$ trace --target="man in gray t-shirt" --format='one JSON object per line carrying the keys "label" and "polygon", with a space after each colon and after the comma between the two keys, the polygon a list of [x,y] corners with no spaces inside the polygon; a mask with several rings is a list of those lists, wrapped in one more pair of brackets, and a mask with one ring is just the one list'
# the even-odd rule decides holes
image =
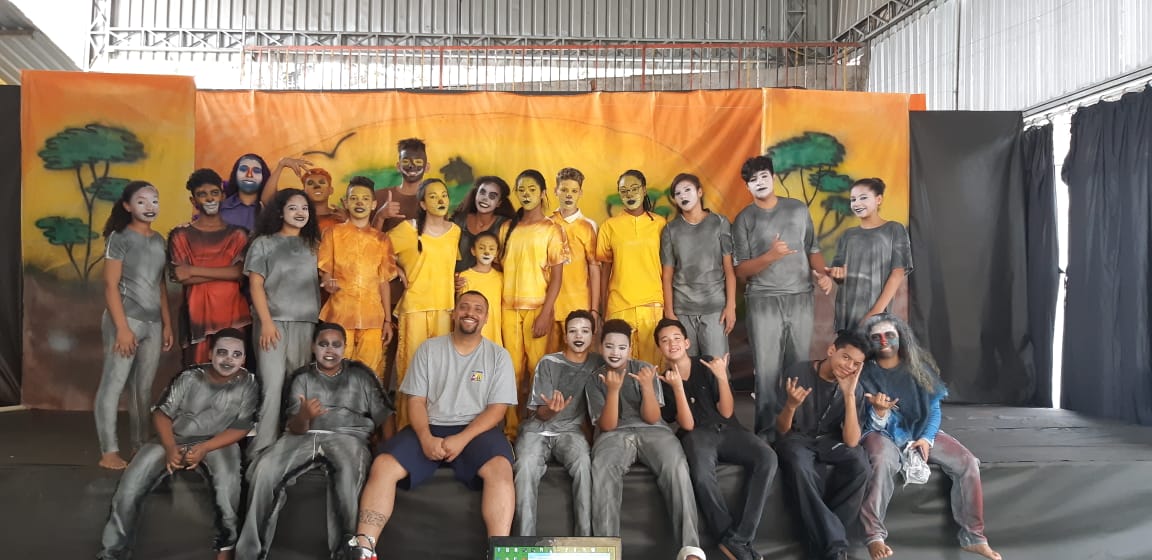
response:
{"label": "man in gray t-shirt", "polygon": [[408,400],[409,425],[382,445],[361,498],[357,533],[349,543],[346,559],[374,559],[376,540],[393,512],[396,486],[411,489],[430,478],[441,465],[452,467],[457,479],[473,490],[482,488],[482,507],[489,536],[505,536],[510,533],[515,507],[515,490],[513,480],[514,451],[499,427],[509,407],[517,405],[517,394],[510,356],[506,350],[483,337],[481,332],[489,313],[489,302],[480,292],[468,291],[460,295],[452,312],[454,328],[451,334],[427,340],[417,348],[400,390]]}
{"label": "man in gray t-shirt", "polygon": [[550,459],[559,460],[572,478],[574,532],[576,536],[591,536],[590,516],[591,488],[590,449],[582,428],[586,419],[586,387],[594,377],[594,371],[604,364],[599,355],[590,351],[595,337],[595,319],[587,309],[570,312],[565,319],[565,351],[546,355],[536,366],[531,396],[528,406],[531,416],[520,425],[520,432],[516,442],[516,462],[514,468],[516,491],[516,533],[521,536],[534,536],[536,527],[538,486]]}
{"label": "man in gray t-shirt", "polygon": [[781,371],[790,364],[809,358],[813,323],[812,283],[814,279],[825,294],[830,293],[834,281],[824,273],[825,263],[815,236],[810,214],[804,203],[790,198],[778,197],[774,190],[775,177],[771,158],[757,155],[746,161],[741,170],[741,175],[754,199],[735,219],[732,227],[736,276],[746,281],[746,319],[754,357],[756,410],[755,429],[757,433],[773,434],[775,418],[775,389]]}
{"label": "man in gray t-shirt", "polygon": [[267,558],[276,530],[278,515],[285,500],[285,490],[302,474],[317,467],[323,467],[329,477],[333,500],[328,509],[328,541],[330,552],[337,553],[342,544],[342,537],[354,532],[359,497],[371,462],[369,436],[394,411],[372,369],[360,362],[344,358],[347,336],[343,326],[331,323],[322,323],[316,328],[312,349],[316,361],[295,371],[286,395],[287,433],[260,454],[248,469],[249,494],[246,518],[237,548],[236,560],[253,560]]}

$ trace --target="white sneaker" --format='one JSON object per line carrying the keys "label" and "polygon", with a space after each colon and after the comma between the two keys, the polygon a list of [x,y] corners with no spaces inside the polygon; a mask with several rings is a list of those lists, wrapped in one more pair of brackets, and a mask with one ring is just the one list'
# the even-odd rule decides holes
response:
{"label": "white sneaker", "polygon": [[683,546],[680,550],[677,556],[676,560],[706,560],[706,556],[703,550],[697,547],[691,546]]}

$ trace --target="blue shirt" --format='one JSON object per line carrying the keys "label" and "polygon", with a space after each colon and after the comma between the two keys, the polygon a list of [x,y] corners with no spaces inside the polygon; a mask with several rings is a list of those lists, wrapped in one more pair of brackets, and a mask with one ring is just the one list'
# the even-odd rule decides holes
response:
{"label": "blue shirt", "polygon": [[225,198],[221,205],[219,212],[222,220],[226,223],[245,228],[250,234],[254,229],[256,218],[261,206],[259,202],[249,205],[244,204],[240,199],[238,194],[234,194]]}
{"label": "blue shirt", "polygon": [[885,418],[879,418],[869,403],[868,423],[865,432],[881,432],[891,438],[898,447],[903,448],[908,442],[923,439],[932,444],[940,427],[942,416],[941,403],[948,393],[937,379],[937,390],[931,393],[918,383],[902,364],[892,369],[886,369],[871,360],[865,364],[861,377],[860,384],[867,393],[875,394],[879,392],[899,401],[896,408],[889,411]]}

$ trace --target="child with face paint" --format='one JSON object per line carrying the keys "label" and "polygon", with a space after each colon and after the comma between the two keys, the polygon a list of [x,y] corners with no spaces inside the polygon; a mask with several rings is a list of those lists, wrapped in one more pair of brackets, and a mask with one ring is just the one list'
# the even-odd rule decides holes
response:
{"label": "child with face paint", "polygon": [[[270,170],[264,159],[256,154],[249,153],[242,156],[234,163],[225,188],[226,197],[220,206],[220,216],[226,223],[243,227],[250,232],[254,230],[258,215],[264,207],[270,203],[275,195],[281,171],[285,168],[290,168],[299,177],[310,164],[307,160],[287,157],[281,159],[274,170]],[[271,188],[264,188],[270,184]]]}
{"label": "child with face paint", "polygon": [[984,532],[982,488],[978,458],[953,437],[940,430],[942,416],[941,402],[949,393],[939,375],[939,367],[927,349],[920,345],[907,323],[892,314],[881,313],[864,319],[861,329],[871,341],[871,359],[865,364],[860,382],[868,402],[868,425],[862,444],[873,468],[865,490],[860,516],[870,557],[875,560],[892,556],[894,551],[886,543],[888,532],[884,523],[887,508],[895,489],[895,478],[901,470],[903,450],[909,445],[929,463],[937,465],[951,480],[951,507],[954,519],[959,526],[959,539],[962,550],[994,560],[1000,560],[1001,555],[990,547]]}
{"label": "child with face paint", "polygon": [[453,214],[452,220],[461,230],[460,249],[461,260],[456,264],[456,271],[460,272],[469,268],[475,263],[469,251],[473,238],[483,231],[497,235],[499,239],[504,239],[511,220],[515,217],[516,213],[510,200],[511,190],[506,181],[497,176],[483,176],[475,180],[475,185]]}
{"label": "child with face paint", "polygon": [[[392,414],[392,408],[374,372],[364,363],[345,357],[347,336],[343,326],[331,323],[319,323],[312,346],[315,361],[293,372],[287,398],[287,432],[249,467],[247,477],[249,484],[247,512],[237,548],[236,560],[256,560],[268,557],[287,488],[306,472],[321,466],[329,478],[330,492],[328,545],[335,559],[347,535],[355,534],[359,496],[368,474],[372,456],[369,444],[370,435]],[[368,227],[369,214],[364,214],[364,227]]]}
{"label": "child with face paint", "polygon": [[397,143],[397,158],[396,168],[402,179],[402,184],[397,187],[380,189],[375,192],[375,199],[377,203],[377,210],[372,220],[373,227],[387,232],[406,220],[418,215],[420,200],[417,192],[430,166],[425,142],[418,138],[405,138]]}
{"label": "child with face paint", "polygon": [[771,157],[757,156],[747,160],[741,168],[741,175],[753,197],[753,202],[740,212],[732,224],[734,265],[737,278],[745,280],[746,318],[755,366],[756,432],[772,437],[777,382],[781,371],[791,364],[808,359],[813,328],[813,278],[825,294],[829,294],[835,283],[825,272],[825,265],[807,206],[801,201],[776,195],[774,189],[775,178]]}
{"label": "child with face paint", "polygon": [[555,324],[554,309],[556,299],[561,289],[563,266],[569,260],[568,247],[562,229],[545,215],[546,185],[542,173],[530,168],[520,173],[516,180],[515,195],[521,207],[504,238],[502,260],[504,278],[501,325],[503,344],[510,354],[518,388],[520,406],[517,411],[510,410],[505,429],[510,439],[514,439],[528,396],[530,381],[527,374],[547,352],[548,334]]}
{"label": "child with face paint", "polygon": [[160,441],[146,443],[136,455],[121,478],[112,502],[111,513],[102,533],[102,550],[96,557],[103,560],[116,560],[130,557],[139,512],[147,495],[165,478],[180,470],[199,472],[213,488],[217,533],[214,543],[217,560],[231,560],[237,540],[241,485],[241,453],[237,444],[252,428],[259,399],[259,388],[254,376],[242,367],[245,360],[245,334],[236,329],[228,328],[215,333],[210,361],[185,369],[174,378],[152,411],[151,417]]}
{"label": "child with face paint", "polygon": [[320,312],[321,321],[340,324],[349,330],[346,351],[350,358],[365,363],[382,379],[385,368],[385,347],[394,335],[391,313],[391,293],[389,283],[397,275],[394,252],[388,236],[369,224],[376,202],[373,196],[374,182],[367,177],[357,176],[350,180],[343,203],[349,217],[348,221],[334,226],[323,233],[318,254],[318,266],[321,273],[321,287],[330,295]]}
{"label": "child with face paint", "polygon": [[194,210],[199,217],[191,223],[173,229],[168,236],[168,252],[170,267],[170,278],[184,286],[183,307],[179,316],[181,345],[184,349],[183,362],[187,365],[207,362],[210,357],[210,345],[205,342],[209,336],[225,328],[244,328],[251,324],[250,307],[240,288],[243,271],[244,254],[248,241],[248,232],[241,227],[225,223],[220,216],[221,203],[223,199],[222,178],[212,169],[200,169],[191,174],[186,184]]}
{"label": "child with face paint", "polygon": [[661,280],[660,239],[667,220],[651,211],[653,203],[647,195],[646,178],[639,170],[627,170],[619,177],[617,185],[625,212],[607,219],[598,230],[595,248],[597,260],[602,263],[601,286],[602,294],[601,301],[606,302],[606,319],[623,319],[635,328],[636,335],[633,341],[633,353],[640,359],[654,364],[660,357],[652,337],[655,325],[664,315],[663,307],[664,297]]}
{"label": "child with face paint", "polygon": [[837,329],[856,329],[862,319],[887,311],[898,290],[913,267],[908,234],[902,223],[886,221],[878,214],[885,189],[885,183],[877,177],[857,180],[850,190],[851,210],[861,221],[861,225],[846,230],[838,240],[836,257],[827,272],[839,285],[835,301],[835,325]]}
{"label": "child with face paint", "polygon": [[[451,313],[455,303],[454,267],[457,261],[461,233],[460,228],[448,220],[449,197],[445,183],[438,179],[425,179],[419,187],[420,209],[415,218],[402,223],[388,232],[395,253],[398,265],[407,284],[404,293],[396,307],[399,331],[396,364],[397,386],[402,383],[412,358],[418,346],[427,339],[448,334],[451,328]],[[401,399],[397,404],[397,427],[405,427],[408,423],[405,400]]]}
{"label": "child with face paint", "polygon": [[[498,238],[492,233],[482,232],[473,238],[471,253],[477,264],[458,274],[457,295],[472,290],[480,292],[491,302],[501,301],[503,290],[503,273],[493,266],[500,252]],[[482,336],[503,347],[500,313],[491,313],[482,330]]]}
{"label": "child with face paint", "polygon": [[304,190],[316,209],[317,223],[322,235],[327,230],[337,224],[345,222],[347,218],[347,213],[341,209],[331,207],[329,201],[334,191],[330,173],[325,169],[314,167],[304,171],[300,178]]}
{"label": "child with face paint", "polygon": [[[639,460],[653,472],[670,513],[674,527],[679,531],[682,548],[680,557],[705,556],[699,549],[697,509],[687,463],[682,447],[671,429],[662,417],[661,407],[675,407],[675,417],[681,429],[690,431],[695,427],[680,375],[672,369],[659,376],[652,364],[632,359],[632,327],[622,320],[610,319],[604,323],[601,352],[605,365],[596,370],[597,377],[589,382],[586,389],[589,413],[597,432],[592,450],[592,472],[595,483],[592,492],[592,531],[595,536],[620,536],[620,510],[623,493],[623,476],[635,461]],[[667,404],[660,386],[662,382],[671,386],[676,402]]]}
{"label": "child with face paint", "polygon": [[587,310],[577,310],[568,314],[564,322],[566,347],[563,352],[548,354],[536,364],[528,406],[531,414],[521,425],[515,447],[517,460],[514,466],[516,490],[516,535],[533,537],[536,533],[538,484],[547,469],[547,462],[554,458],[562,464],[572,478],[574,536],[591,536],[591,483],[590,450],[583,428],[586,412],[586,388],[594,373],[604,362],[592,349],[595,339],[596,320]]}
{"label": "child with face paint", "polygon": [[699,178],[692,174],[681,173],[673,179],[668,195],[678,211],[677,217],[668,223],[661,235],[660,251],[665,318],[679,320],[687,332],[687,337],[694,354],[716,356],[728,354],[728,335],[735,326],[735,296],[736,282],[732,259],[732,245],[731,226],[726,218],[703,207],[702,189]]}
{"label": "child with face paint", "polygon": [[245,272],[249,279],[253,310],[256,316],[254,336],[257,340],[258,369],[263,395],[256,435],[248,450],[251,457],[256,456],[275,441],[281,432],[280,417],[283,385],[288,374],[309,362],[313,330],[319,314],[319,286],[317,248],[321,237],[315,219],[315,211],[305,193],[297,188],[278,191],[272,202],[261,214],[245,260]]}
{"label": "child with face paint", "polygon": [[170,349],[173,341],[164,274],[167,261],[163,236],[151,229],[159,210],[158,190],[146,181],[132,181],[126,185],[122,194],[113,207],[103,231],[105,239],[104,292],[106,307],[101,323],[104,357],[101,378],[94,405],[96,428],[101,450],[100,467],[123,470],[127,464],[120,454],[116,426],[120,397],[127,384],[130,395],[128,406],[133,447],[138,449],[148,437],[148,410],[152,394],[152,387],[161,352]]}
{"label": "child with face paint", "polygon": [[[554,191],[558,200],[558,209],[549,217],[562,228],[569,245],[570,259],[564,266],[563,285],[555,303],[555,316],[560,319],[577,310],[590,310],[599,320],[600,298],[600,264],[596,259],[595,244],[598,225],[582,213],[578,205],[582,194],[583,174],[577,168],[562,168],[557,175],[557,181]],[[551,333],[548,345],[549,352],[563,351],[565,326],[559,319]]]}

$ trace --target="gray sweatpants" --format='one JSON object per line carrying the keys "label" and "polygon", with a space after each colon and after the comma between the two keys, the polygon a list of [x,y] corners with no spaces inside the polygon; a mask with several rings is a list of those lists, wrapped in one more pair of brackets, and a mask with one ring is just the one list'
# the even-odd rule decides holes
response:
{"label": "gray sweatpants", "polygon": [[724,331],[724,325],[720,322],[721,312],[700,315],[682,314],[677,312],[677,316],[684,326],[687,333],[687,338],[691,343],[690,351],[694,356],[707,355],[715,357],[722,357],[729,352],[728,336]]}
{"label": "gray sweatpants", "polygon": [[[160,443],[148,443],[142,446],[123,474],[112,502],[111,513],[102,533],[102,549],[97,558],[105,560],[115,560],[129,557],[140,507],[147,496],[159,483],[169,476],[166,452]],[[213,486],[217,534],[214,544],[214,550],[225,550],[235,546],[237,537],[237,511],[240,504],[241,472],[240,460],[241,454],[238,445],[232,444],[206,454],[196,471]]]}
{"label": "gray sweatpants", "polygon": [[813,325],[813,297],[811,293],[771,296],[750,295],[746,296],[746,316],[749,340],[752,345],[755,371],[755,391],[756,405],[755,432],[759,434],[774,430],[777,387],[781,373],[794,363],[809,359]]}
{"label": "gray sweatpants", "polygon": [[311,358],[311,345],[315,327],[315,323],[292,321],[272,321],[282,337],[271,350],[265,351],[260,348],[261,324],[257,319],[254,330],[254,339],[258,357],[257,376],[262,388],[262,401],[254,440],[248,448],[248,456],[253,459],[263,450],[274,443],[282,431],[281,412],[284,397],[283,393],[286,377],[295,370],[309,363]]}
{"label": "gray sweatpants", "polygon": [[133,356],[125,357],[113,350],[116,338],[116,327],[106,310],[101,321],[102,342],[104,350],[103,370],[94,403],[95,422],[101,453],[120,451],[116,426],[120,398],[127,384],[129,392],[128,409],[130,421],[130,431],[133,448],[140,448],[151,434],[151,422],[152,388],[162,349],[162,323],[142,321],[127,317],[127,323],[137,340],[137,349]]}
{"label": "gray sweatpants", "polygon": [[276,531],[278,516],[286,500],[286,490],[299,476],[316,467],[324,467],[328,476],[328,543],[330,551],[335,552],[341,546],[344,536],[355,533],[360,492],[367,477],[372,457],[366,441],[353,435],[334,433],[310,433],[302,435],[286,433],[251,464],[246,475],[249,485],[246,516],[236,552],[236,560],[253,560],[266,558]]}
{"label": "gray sweatpants", "polygon": [[516,461],[514,466],[516,499],[516,516],[515,531],[518,536],[536,536],[539,483],[547,468],[547,461],[553,457],[565,467],[572,479],[574,530],[574,536],[591,536],[591,515],[590,511],[592,484],[590,449],[584,434],[579,432],[562,433],[554,436],[545,436],[538,433],[522,432],[517,439],[515,447]]}
{"label": "gray sweatpants", "polygon": [[592,492],[592,533],[597,536],[620,536],[620,511],[623,493],[623,477],[637,459],[653,471],[665,502],[670,511],[674,528],[680,530],[681,546],[699,546],[697,509],[687,462],[679,441],[671,430],[661,427],[620,428],[598,435],[592,448],[592,470],[594,486]]}

